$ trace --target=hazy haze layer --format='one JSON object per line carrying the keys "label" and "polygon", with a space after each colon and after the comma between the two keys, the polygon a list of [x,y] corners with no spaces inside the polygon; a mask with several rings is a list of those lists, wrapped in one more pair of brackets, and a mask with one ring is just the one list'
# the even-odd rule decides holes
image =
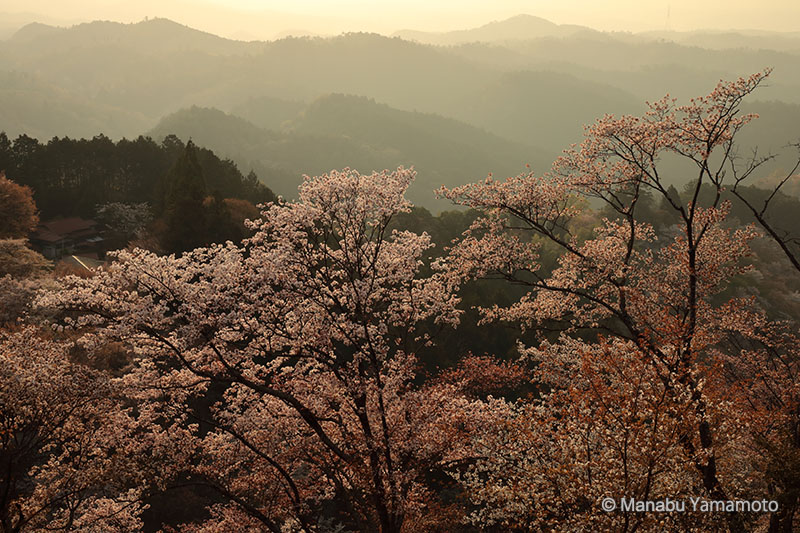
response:
{"label": "hazy haze layer", "polygon": [[[746,109],[763,115],[742,139],[744,147],[778,152],[800,136],[800,33],[651,31],[638,33],[602,32],[580,24],[585,13],[551,19],[519,14],[496,22],[480,4],[467,2],[456,18],[414,19],[432,10],[417,1],[401,13],[397,4],[380,4],[386,16],[378,19],[375,7],[357,12],[358,3],[344,4],[338,17],[322,4],[300,4],[289,18],[274,11],[236,12],[219,5],[172,1],[160,7],[114,3],[75,4],[72,12],[32,0],[29,10],[48,9],[48,14],[0,41],[0,128],[13,139],[23,133],[45,141],[54,137],[91,138],[100,134],[116,139],[150,133],[157,140],[174,133],[232,159],[245,171],[252,169],[278,194],[293,195],[302,174],[313,175],[346,165],[365,171],[415,165],[420,173],[408,195],[415,203],[438,210],[432,190],[441,185],[455,186],[493,172],[508,176],[530,166],[545,173],[558,152],[582,139],[583,126],[606,114],[642,113],[645,103],[668,93],[682,100],[708,93],[720,79],[731,80],[773,67],[769,83],[746,103]],[[340,30],[332,21],[363,31],[407,26],[390,37],[359,32],[325,38],[289,38],[257,43],[219,37],[226,33],[209,25],[229,24],[230,32],[294,32],[290,28],[316,28],[322,33]],[[139,21],[135,23],[99,21],[58,28],[58,17],[82,17]],[[670,183],[683,184],[687,171],[667,166]],[[489,15],[474,23],[460,22],[481,11]],[[20,25],[28,14],[0,20]],[[789,163],[780,159],[763,176]]]}
{"label": "hazy haze layer", "polygon": [[0,29],[32,21],[60,21],[66,25],[93,20],[135,22],[147,17],[165,17],[215,34],[242,39],[270,39],[286,33],[302,33],[337,34],[348,31],[369,31],[386,34],[409,28],[427,31],[445,31],[482,25],[491,20],[501,20],[523,12],[543,17],[559,24],[578,24],[606,31],[647,31],[668,29],[682,31],[701,29],[724,30],[734,28],[789,32],[800,31],[800,3],[790,0],[775,0],[756,3],[742,0],[724,2],[700,2],[685,0],[643,2],[635,0],[566,0],[559,2],[540,0],[499,0],[490,3],[483,0],[441,0],[434,2],[418,0],[352,0],[336,3],[320,0],[270,1],[246,0],[145,0],[137,2],[98,0],[77,0],[58,2],[51,0],[6,0],[0,10],[3,14]]}

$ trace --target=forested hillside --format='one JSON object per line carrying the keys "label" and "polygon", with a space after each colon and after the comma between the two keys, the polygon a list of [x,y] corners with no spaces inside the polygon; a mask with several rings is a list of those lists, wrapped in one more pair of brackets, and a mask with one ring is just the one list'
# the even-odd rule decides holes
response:
{"label": "forested hillside", "polygon": [[[115,142],[102,135],[89,139],[54,138],[45,144],[24,135],[13,140],[0,132],[0,168],[17,182],[32,188],[36,203],[43,217],[66,216],[92,216],[97,205],[115,202],[138,203],[159,203],[159,194],[164,195],[162,183],[170,168],[185,149],[185,144],[175,137],[169,137],[159,144],[146,137]],[[210,150],[201,148],[197,153],[209,193],[216,191],[226,197],[236,197],[257,203],[271,201],[275,196],[254,174],[244,175],[230,159],[221,159]]]}
{"label": "forested hillside", "polygon": [[[291,197],[302,172],[314,173],[348,165],[373,169],[414,162],[421,172],[412,194],[415,200],[433,206],[425,194],[433,188],[484,175],[491,167],[500,174],[514,172],[527,162],[539,168],[581,135],[582,127],[605,113],[639,113],[645,100],[661,98],[667,90],[682,99],[700,93],[720,79],[730,79],[772,66],[771,84],[756,97],[771,103],[752,101],[746,109],[765,114],[741,145],[776,150],[797,137],[789,125],[799,119],[800,55],[787,43],[776,50],[741,50],[725,45],[703,48],[683,43],[683,35],[663,36],[604,33],[567,25],[557,26],[534,17],[519,17],[482,28],[433,38],[417,35],[414,42],[372,34],[348,34],[332,38],[288,38],[271,42],[241,42],[224,39],[159,18],[128,25],[101,21],[63,29],[37,24],[25,27],[0,45],[0,116],[3,130],[12,138],[22,133],[47,141],[51,136],[133,138],[144,133],[200,137],[205,145],[264,175],[274,174],[276,190]],[[365,97],[397,110],[391,122],[420,133],[419,145],[431,146],[455,131],[443,120],[435,121],[427,114],[456,119],[509,141],[473,134],[466,143],[456,135],[438,150],[440,157],[403,146],[377,146],[331,118],[320,131],[298,130],[298,115],[333,109],[333,93]],[[256,133],[244,124],[235,137],[241,146],[231,146],[231,138],[182,111],[193,106],[220,109],[275,133]],[[356,98],[336,104],[354,114],[352,125],[388,114],[388,110]]]}
{"label": "forested hillside", "polygon": [[552,155],[540,149],[504,139],[464,123],[435,115],[399,111],[364,97],[330,95],[317,99],[282,124],[278,130],[261,129],[238,117],[217,110],[193,107],[166,117],[149,134],[158,139],[173,133],[183,139],[192,138],[204,146],[210,146],[246,167],[253,168],[278,193],[288,197],[293,196],[303,174],[314,175],[335,168],[350,167],[369,171],[402,166],[418,168],[418,177],[409,190],[409,198],[416,204],[438,211],[445,206],[434,197],[433,190],[442,185],[451,186],[463,182],[467,177],[495,172],[510,174],[523,169],[526,164],[541,166],[552,160]]}

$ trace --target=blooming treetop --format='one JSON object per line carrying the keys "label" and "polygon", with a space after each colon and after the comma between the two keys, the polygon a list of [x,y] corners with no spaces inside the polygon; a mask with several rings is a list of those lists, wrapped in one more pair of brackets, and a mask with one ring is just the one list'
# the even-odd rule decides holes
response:
{"label": "blooming treetop", "polygon": [[[347,169],[304,180],[298,201],[264,205],[261,218],[250,223],[255,235],[238,246],[231,242],[164,258],[139,249],[117,252],[112,266],[89,279],[71,278],[63,291],[43,297],[40,304],[68,311],[63,324],[88,332],[81,341],[91,348],[111,340],[126,343],[137,356],[135,368],[123,381],[150,410],[173,414],[195,438],[186,448],[196,450],[192,465],[170,465],[177,480],[189,470],[191,479],[211,486],[225,497],[205,527],[221,531],[237,520],[276,531],[288,523],[303,530],[317,530],[316,516],[325,500],[343,504],[345,525],[364,530],[397,531],[435,522],[439,508],[426,484],[427,472],[467,456],[465,432],[489,416],[482,403],[471,398],[466,389],[476,381],[468,369],[420,387],[413,384],[419,351],[432,343],[431,331],[458,323],[456,283],[444,273],[420,276],[423,255],[432,245],[429,235],[388,229],[393,216],[411,209],[403,195],[415,171],[401,168],[367,175]],[[207,411],[181,408],[194,397],[211,404]],[[468,366],[490,373],[493,365]],[[212,430],[198,433],[196,423]]]}

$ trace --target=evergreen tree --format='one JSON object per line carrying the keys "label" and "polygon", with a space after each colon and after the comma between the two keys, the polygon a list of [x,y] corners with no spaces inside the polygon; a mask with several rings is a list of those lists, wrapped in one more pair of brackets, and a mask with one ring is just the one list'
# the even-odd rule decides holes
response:
{"label": "evergreen tree", "polygon": [[206,199],[206,219],[207,229],[205,234],[209,242],[218,243],[223,243],[229,240],[236,242],[240,241],[244,237],[243,232],[234,220],[228,207],[220,192],[215,190],[213,194]]}
{"label": "evergreen tree", "polygon": [[683,202],[679,193],[674,185],[670,185],[667,190],[666,194],[661,197],[659,205],[657,225],[664,226],[669,226],[678,223],[680,220],[680,216],[678,210],[674,207],[683,205]]}
{"label": "evergreen tree", "polygon": [[12,144],[5,132],[0,132],[0,171],[9,172],[14,170],[13,166],[13,153]]}
{"label": "evergreen tree", "polygon": [[189,140],[182,154],[177,160],[168,173],[165,179],[166,195],[164,199],[166,228],[162,240],[165,251],[169,253],[181,253],[206,244],[206,210],[204,206],[205,192],[205,184],[201,168],[198,162],[195,145]]}

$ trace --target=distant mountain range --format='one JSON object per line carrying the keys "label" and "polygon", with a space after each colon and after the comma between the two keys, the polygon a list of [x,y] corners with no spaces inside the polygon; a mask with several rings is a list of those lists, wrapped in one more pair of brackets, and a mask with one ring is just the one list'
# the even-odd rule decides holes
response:
{"label": "distant mountain range", "polygon": [[133,135],[144,130],[152,125],[154,119],[134,109],[129,110],[116,106],[97,102],[80,94],[66,89],[33,73],[16,71],[0,71],[0,130],[13,137],[23,133],[43,140],[56,136],[84,137],[89,138],[101,133],[114,138]]}
{"label": "distant mountain range", "polygon": [[491,22],[478,28],[445,32],[426,32],[411,30],[404,30],[396,32],[394,36],[423,43],[441,45],[449,45],[476,42],[498,42],[535,39],[545,37],[569,37],[579,34],[600,34],[600,32],[584,26],[572,25],[559,25],[542,18],[530,15],[518,15],[505,20]]}
{"label": "distant mountain range", "polygon": [[155,18],[133,24],[124,24],[116,22],[98,21],[76,25],[69,28],[57,27],[36,22],[26,25],[13,34],[8,43],[18,51],[22,47],[33,47],[32,53],[43,55],[69,51],[75,52],[101,46],[122,49],[134,49],[143,54],[153,54],[176,53],[188,51],[207,53],[211,55],[227,55],[247,52],[250,48],[249,43],[227,39],[208,33],[193,29],[167,19]]}
{"label": "distant mountain range", "polygon": [[656,100],[667,92],[682,99],[709,93],[719,79],[732,79],[774,66],[769,84],[749,100],[753,110],[768,109],[751,143],[773,146],[800,138],[800,51],[800,34],[744,33],[739,47],[733,34],[712,32],[627,34],[600,32],[580,26],[554,24],[538,17],[520,16],[468,30],[438,34],[407,31],[391,37],[356,32],[335,37],[291,37],[269,42],[246,42],[226,39],[160,18],[133,24],[94,22],[63,29],[38,23],[28,25],[0,44],[0,128],[12,136],[24,133],[44,139],[54,136],[89,137],[101,133],[114,138],[144,133],[188,135],[245,165],[257,167],[277,192],[291,195],[302,171],[312,173],[347,165],[362,169],[415,164],[420,173],[416,199],[427,203],[435,186],[469,181],[491,170],[498,174],[516,172],[526,162],[546,171],[553,154],[582,139],[582,126],[607,113],[640,113],[646,100]]}
{"label": "distant mountain range", "polygon": [[687,46],[718,50],[732,49],[770,50],[800,54],[800,31],[792,32],[781,32],[746,30],[700,30],[683,32],[666,30],[634,33],[626,32],[603,32],[584,26],[569,24],[556,24],[543,18],[531,15],[521,14],[502,21],[494,21],[476,28],[444,32],[426,32],[409,29],[396,32],[394,36],[426,44],[443,45],[460,45],[472,43],[484,43],[507,44],[516,41],[527,41],[548,38],[557,38],[564,39],[577,37],[587,40],[602,40],[645,43],[650,42],[669,42]]}
{"label": "distant mountain range", "polygon": [[183,140],[192,140],[234,160],[245,170],[253,168],[278,195],[293,196],[303,174],[313,175],[348,166],[364,172],[389,168],[416,166],[419,175],[407,194],[414,203],[437,211],[448,206],[435,200],[433,190],[441,185],[452,186],[484,177],[490,172],[513,174],[525,171],[525,163],[537,168],[548,167],[555,154],[502,138],[461,122],[435,115],[397,110],[364,97],[334,94],[318,98],[297,114],[294,119],[285,121],[279,131],[261,128],[239,117],[215,109],[192,107],[166,117],[148,134],[158,139],[174,133]]}

